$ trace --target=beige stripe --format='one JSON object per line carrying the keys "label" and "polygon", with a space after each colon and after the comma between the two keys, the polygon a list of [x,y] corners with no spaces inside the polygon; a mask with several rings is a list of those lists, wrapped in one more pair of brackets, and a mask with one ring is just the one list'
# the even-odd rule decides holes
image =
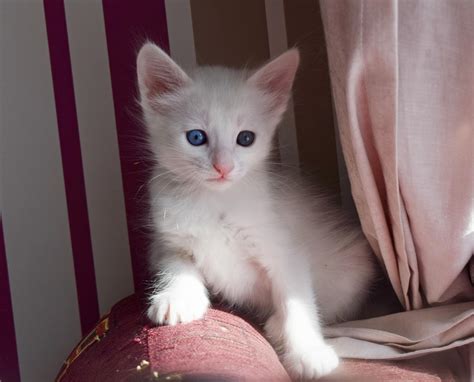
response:
{"label": "beige stripe", "polygon": [[196,56],[193,29],[190,0],[165,0],[165,4],[168,32],[171,57],[180,65],[185,69],[193,68],[196,63]]}
{"label": "beige stripe", "polygon": [[[270,55],[272,58],[279,55],[288,49],[288,45],[286,33],[285,17],[283,0],[265,0],[265,5],[268,39]],[[293,103],[291,100],[287,112],[283,120],[280,125],[278,133],[278,138],[281,162],[287,166],[298,167],[299,165],[298,147],[295,124]]]}
{"label": "beige stripe", "polygon": [[66,355],[81,336],[77,298],[59,142],[44,13],[42,2],[2,1],[0,5],[0,49],[2,53],[0,75],[0,125],[2,129],[1,150],[2,159],[3,219],[8,266],[21,376],[23,381],[52,381]]}
{"label": "beige stripe", "polygon": [[109,68],[102,4],[99,0],[82,2],[73,0],[65,0],[65,7],[72,67],[86,190],[99,303],[101,315],[107,312],[115,302],[133,292],[133,279],[127,229],[120,162]]}

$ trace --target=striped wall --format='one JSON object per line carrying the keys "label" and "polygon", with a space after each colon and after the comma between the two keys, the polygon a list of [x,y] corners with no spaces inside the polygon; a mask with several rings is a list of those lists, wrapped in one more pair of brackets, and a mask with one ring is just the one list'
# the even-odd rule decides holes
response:
{"label": "striped wall", "polygon": [[6,0],[0,2],[0,263],[0,381],[51,381],[70,349],[117,300],[144,287],[147,233],[143,226],[145,189],[150,163],[143,155],[143,127],[138,122],[139,111],[136,104],[135,57],[141,43],[147,39],[155,41],[185,68],[200,65],[255,66],[297,44],[303,53],[302,68],[298,75],[294,100],[279,132],[280,158],[289,166],[301,166],[304,175],[317,178],[334,192],[339,192],[344,168],[338,162],[323,33],[317,0],[51,0]]}

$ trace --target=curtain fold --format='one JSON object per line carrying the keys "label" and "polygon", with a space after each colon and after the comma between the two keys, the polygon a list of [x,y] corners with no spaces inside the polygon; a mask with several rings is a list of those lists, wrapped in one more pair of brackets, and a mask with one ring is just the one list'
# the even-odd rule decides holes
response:
{"label": "curtain fold", "polygon": [[359,358],[405,358],[465,345],[474,341],[474,287],[472,281],[474,239],[474,2],[458,0],[420,1],[413,0],[397,1],[358,0],[346,1],[320,0],[321,12],[325,29],[333,94],[342,148],[350,179],[352,192],[364,232],[384,269],[397,296],[406,311],[393,315],[335,325],[327,331],[338,351],[345,356]]}

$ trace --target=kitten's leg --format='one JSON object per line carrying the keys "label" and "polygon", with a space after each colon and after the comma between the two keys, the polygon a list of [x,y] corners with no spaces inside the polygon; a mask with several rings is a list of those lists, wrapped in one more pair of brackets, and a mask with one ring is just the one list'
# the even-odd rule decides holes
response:
{"label": "kitten's leg", "polygon": [[160,267],[159,278],[154,292],[150,299],[150,304],[147,314],[150,320],[156,324],[161,324],[174,325],[180,323],[187,323],[202,318],[206,312],[210,304],[206,288],[204,284],[202,276],[190,258],[187,258],[177,255],[167,257],[160,262]]}
{"label": "kitten's leg", "polygon": [[298,265],[298,259],[287,259],[283,258],[278,261],[271,261],[269,270],[272,283],[272,289],[274,308],[274,312],[265,325],[265,331],[271,341],[277,346],[282,348],[282,362],[287,370],[293,377],[306,379],[317,378],[327,374],[337,367],[339,360],[333,349],[325,343],[318,318],[316,305],[314,299],[309,268],[303,261]]}

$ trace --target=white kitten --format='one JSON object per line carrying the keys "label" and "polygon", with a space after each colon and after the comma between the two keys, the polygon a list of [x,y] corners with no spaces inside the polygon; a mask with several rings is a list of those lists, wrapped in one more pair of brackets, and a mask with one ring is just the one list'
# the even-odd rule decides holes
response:
{"label": "white kitten", "polygon": [[351,315],[359,307],[374,274],[370,249],[358,229],[345,228],[345,223],[330,208],[324,199],[312,196],[290,177],[282,179],[283,173],[272,173],[266,164],[275,130],[286,108],[295,74],[299,63],[299,53],[295,48],[283,54],[252,74],[219,67],[198,68],[190,77],[155,45],[148,43],[139,52],[137,64],[141,103],[150,137],[151,148],[157,161],[154,177],[151,183],[151,204],[153,223],[156,233],[151,263],[159,282],[151,299],[148,316],[154,323],[174,325],[202,318],[209,306],[209,294],[218,294],[232,304],[252,308],[268,317],[265,327],[266,335],[281,352],[282,362],[293,377],[317,378],[328,373],[338,365],[338,356],[324,341],[321,331],[321,321],[330,322]]}

